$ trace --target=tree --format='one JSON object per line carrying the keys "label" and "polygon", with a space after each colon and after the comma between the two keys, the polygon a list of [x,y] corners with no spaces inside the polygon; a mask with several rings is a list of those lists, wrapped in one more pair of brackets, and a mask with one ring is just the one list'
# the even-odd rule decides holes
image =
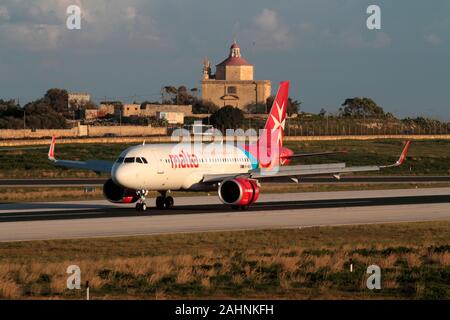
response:
{"label": "tree", "polygon": [[324,117],[327,113],[327,111],[323,108],[322,107],[319,113],[319,116]]}
{"label": "tree", "polygon": [[210,101],[200,100],[195,100],[195,101],[192,105],[192,112],[195,114],[211,114],[220,109],[217,105]]}
{"label": "tree", "polygon": [[243,111],[237,108],[230,106],[226,106],[213,113],[210,117],[209,122],[215,127],[222,130],[223,133],[227,129],[236,129],[242,127],[244,120],[244,115]]}
{"label": "tree", "polygon": [[[0,128],[19,129],[24,128],[24,121],[26,121],[25,126],[28,128],[44,129],[59,128],[66,128],[67,126],[66,120],[60,113],[56,111],[57,109],[61,110],[64,100],[65,90],[55,89],[50,89],[43,97],[35,101],[28,103],[22,108],[16,104],[14,100],[5,101],[0,99]],[[65,107],[67,110],[67,99]]]}
{"label": "tree", "polygon": [[48,100],[48,105],[57,112],[59,113],[63,113],[67,112],[68,108],[68,94],[66,90],[64,89],[53,88],[48,90],[47,91],[43,98]]}
{"label": "tree", "polygon": [[348,117],[384,117],[385,113],[383,109],[375,103],[371,98],[364,98],[356,97],[354,98],[347,98],[342,105],[343,108],[339,108],[341,116]]}
{"label": "tree", "polygon": [[270,107],[269,107],[265,104],[256,104],[252,103],[245,106],[244,109],[247,113],[254,114],[265,114],[266,112],[266,108],[268,111]]}
{"label": "tree", "polygon": [[165,86],[163,89],[163,99],[162,103],[174,103],[174,100],[176,100],[177,89],[173,86]]}
{"label": "tree", "polygon": [[29,128],[43,129],[47,129],[66,128],[67,126],[66,118],[57,112],[52,108],[48,105],[46,99],[41,99],[34,102],[29,103],[24,106],[24,108],[26,115],[26,126]]}

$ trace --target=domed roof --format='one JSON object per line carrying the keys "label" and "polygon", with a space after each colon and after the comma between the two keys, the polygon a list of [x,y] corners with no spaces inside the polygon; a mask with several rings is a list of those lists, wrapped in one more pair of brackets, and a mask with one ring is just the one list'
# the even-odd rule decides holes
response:
{"label": "domed roof", "polygon": [[247,60],[242,57],[240,53],[240,49],[239,45],[235,42],[231,45],[230,50],[229,57],[217,65],[215,66],[253,66]]}

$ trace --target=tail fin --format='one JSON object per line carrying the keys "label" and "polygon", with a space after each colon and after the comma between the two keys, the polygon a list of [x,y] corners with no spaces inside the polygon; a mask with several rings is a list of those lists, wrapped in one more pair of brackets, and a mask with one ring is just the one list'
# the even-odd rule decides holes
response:
{"label": "tail fin", "polygon": [[281,82],[276,95],[265,125],[264,127],[264,131],[260,133],[259,137],[256,143],[252,143],[245,147],[246,152],[251,160],[253,168],[260,167],[268,167],[271,165],[277,165],[279,161],[283,143],[284,132],[286,117],[288,99],[289,89],[289,80]]}
{"label": "tail fin", "polygon": [[287,108],[288,99],[289,91],[289,81],[284,81],[280,83],[280,84],[269,114],[264,128],[266,131],[265,138],[265,142],[268,149],[271,149],[271,143],[276,141],[278,145],[278,149],[281,149],[283,142]]}
{"label": "tail fin", "polygon": [[269,114],[269,116],[265,125],[265,129],[272,129],[276,128],[280,126],[280,123],[282,128],[284,131],[285,120],[287,108],[287,104],[289,91],[289,87],[290,81],[284,81],[280,83],[280,84]]}

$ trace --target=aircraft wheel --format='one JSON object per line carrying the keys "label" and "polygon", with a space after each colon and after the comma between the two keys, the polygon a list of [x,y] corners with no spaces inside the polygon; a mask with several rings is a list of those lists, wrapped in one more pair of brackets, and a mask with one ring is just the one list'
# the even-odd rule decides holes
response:
{"label": "aircraft wheel", "polygon": [[158,196],[156,199],[156,208],[159,209],[164,209],[165,201],[163,200],[165,200],[162,196]]}
{"label": "aircraft wheel", "polygon": [[137,203],[136,204],[136,211],[146,211],[147,209],[146,203],[142,202],[144,203],[139,203],[141,202]]}
{"label": "aircraft wheel", "polygon": [[169,209],[173,207],[174,203],[174,199],[173,198],[169,196],[169,197],[166,198],[164,202],[165,208],[165,209]]}

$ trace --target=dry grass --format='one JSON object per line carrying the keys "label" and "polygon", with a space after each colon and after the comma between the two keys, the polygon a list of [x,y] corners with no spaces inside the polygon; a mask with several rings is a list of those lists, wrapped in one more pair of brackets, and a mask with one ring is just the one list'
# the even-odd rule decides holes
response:
{"label": "dry grass", "polygon": [[[450,294],[449,266],[450,260],[450,221],[436,222],[346,227],[315,228],[298,230],[274,230],[137,237],[132,238],[41,241],[22,243],[0,244],[0,297],[8,299],[49,297],[56,298],[83,298],[83,291],[70,291],[66,289],[67,267],[73,263],[81,267],[83,282],[89,280],[92,298],[138,298],[155,299],[178,298],[312,298],[448,298]],[[372,292],[366,288],[366,267],[372,264],[380,265],[382,272],[382,291]],[[349,272],[350,257],[354,265],[354,273]]]}
{"label": "dry grass", "polygon": [[91,188],[90,192],[81,187],[48,187],[26,188],[13,188],[9,187],[7,188],[0,188],[0,202],[13,202],[50,201],[81,199],[88,200],[101,199],[103,196],[102,189],[101,187]]}

